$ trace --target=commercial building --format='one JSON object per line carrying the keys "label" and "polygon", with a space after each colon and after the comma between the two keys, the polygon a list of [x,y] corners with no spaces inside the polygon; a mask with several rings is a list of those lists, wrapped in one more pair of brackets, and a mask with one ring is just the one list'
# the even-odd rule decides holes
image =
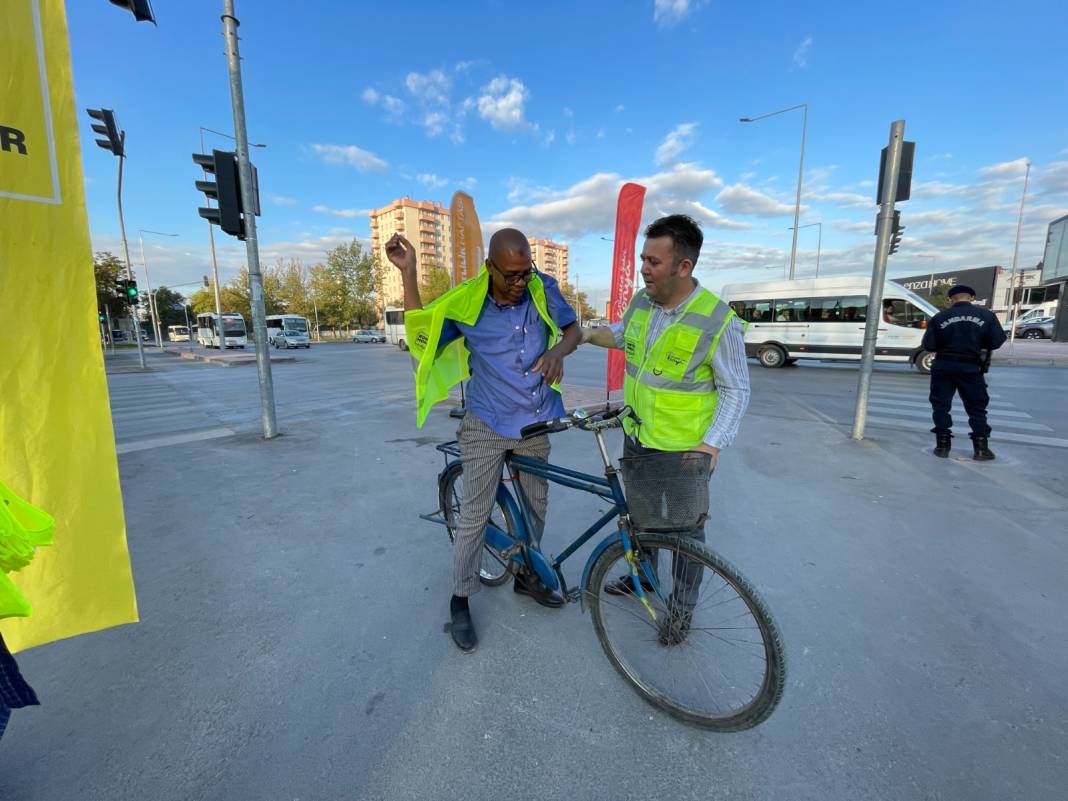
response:
{"label": "commercial building", "polygon": [[1056,321],[1052,338],[1057,341],[1068,341],[1068,275],[1068,214],[1053,221],[1049,224],[1042,265],[1042,284],[1046,294],[1046,303],[1057,300],[1056,311]]}
{"label": "commercial building", "polygon": [[1019,313],[1048,304],[1056,296],[1055,291],[1043,286],[1042,273],[1039,269],[1018,269],[1014,281],[1011,269],[1000,266],[991,266],[982,268],[890,278],[895,282],[922,296],[927,298],[956,284],[965,284],[976,290],[976,303],[991,309],[1004,324],[1010,322],[1014,302],[1019,303]]}
{"label": "commercial building", "polygon": [[383,245],[396,233],[400,233],[413,243],[417,251],[419,275],[419,280],[423,281],[431,267],[442,267],[452,274],[452,238],[449,208],[440,203],[429,201],[414,201],[406,197],[369,212],[372,253],[382,265],[383,283],[383,306],[399,305],[403,298],[403,286],[399,272],[385,260]]}
{"label": "commercial building", "polygon": [[569,278],[568,263],[568,245],[555,242],[551,240],[528,237],[533,259],[539,270],[552,276],[561,283],[567,283]]}

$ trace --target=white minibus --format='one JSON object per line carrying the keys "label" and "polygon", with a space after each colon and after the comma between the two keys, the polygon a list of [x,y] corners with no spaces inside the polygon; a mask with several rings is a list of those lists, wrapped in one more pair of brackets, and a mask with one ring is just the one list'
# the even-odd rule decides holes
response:
{"label": "white minibus", "polygon": [[[748,325],[745,338],[747,356],[756,357],[762,366],[772,368],[792,364],[798,359],[857,361],[861,358],[870,279],[862,275],[728,285],[719,294]],[[900,285],[888,280],[884,286],[875,361],[911,363],[922,372],[929,372],[935,354],[922,351],[921,343],[928,321],[937,311],[929,302]]]}
{"label": "white minibus", "polygon": [[[240,314],[224,312],[222,316],[223,324],[223,349],[232,347],[245,348],[247,341],[246,328],[244,319]],[[197,342],[204,347],[220,347],[217,319],[215,312],[197,314]]]}

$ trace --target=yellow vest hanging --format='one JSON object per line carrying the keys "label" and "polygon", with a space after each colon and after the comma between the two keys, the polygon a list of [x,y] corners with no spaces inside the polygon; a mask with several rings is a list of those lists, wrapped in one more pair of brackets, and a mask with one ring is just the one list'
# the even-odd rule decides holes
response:
{"label": "yellow vest hanging", "polygon": [[[489,274],[484,266],[479,274],[457,286],[420,310],[409,310],[405,312],[406,339],[413,358],[417,412],[417,426],[421,428],[432,406],[447,398],[449,389],[469,377],[468,363],[469,355],[464,338],[458,338],[439,350],[441,332],[446,319],[473,326],[478,320],[489,289]],[[526,286],[541,318],[550,329],[548,347],[555,345],[561,331],[548,313],[544,286],[539,276],[535,275]],[[552,388],[559,392],[558,385]]]}
{"label": "yellow vest hanging", "polygon": [[712,421],[718,400],[712,358],[724,330],[735,315],[729,306],[703,287],[647,349],[646,342],[653,305],[644,291],[637,292],[623,316],[626,365],[624,388],[625,403],[633,407],[641,425],[628,418],[624,424],[625,431],[646,447],[667,451],[691,450],[700,444]]}

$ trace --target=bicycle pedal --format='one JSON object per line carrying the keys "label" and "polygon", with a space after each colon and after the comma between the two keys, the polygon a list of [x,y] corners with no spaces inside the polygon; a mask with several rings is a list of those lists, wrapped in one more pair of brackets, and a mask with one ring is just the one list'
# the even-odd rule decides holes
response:
{"label": "bicycle pedal", "polygon": [[581,588],[577,587],[572,587],[574,588],[569,589],[566,595],[568,602],[575,602],[579,600],[582,592]]}

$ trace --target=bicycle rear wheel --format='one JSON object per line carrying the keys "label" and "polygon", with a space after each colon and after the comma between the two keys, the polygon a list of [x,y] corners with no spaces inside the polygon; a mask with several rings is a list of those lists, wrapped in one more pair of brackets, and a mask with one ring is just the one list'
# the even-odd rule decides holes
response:
{"label": "bicycle rear wheel", "polygon": [[654,568],[660,592],[645,593],[657,618],[655,622],[636,594],[612,595],[605,590],[616,578],[630,571],[621,542],[612,543],[594,563],[586,593],[598,639],[611,663],[645,700],[680,719],[705,728],[721,731],[740,731],[757,725],[769,716],[782,696],[787,667],[780,637],[768,609],[750,584],[728,563],[698,541],[669,534],[635,534],[636,546]]}
{"label": "bicycle rear wheel", "polygon": [[[463,492],[462,462],[455,462],[450,464],[439,480],[439,502],[445,516],[450,542],[454,541],[454,533],[459,524]],[[498,586],[507,582],[514,574],[514,563],[503,558],[498,550],[484,544],[480,566],[480,581],[487,586]],[[508,509],[496,501],[489,520],[492,524],[514,536],[515,527]]]}

